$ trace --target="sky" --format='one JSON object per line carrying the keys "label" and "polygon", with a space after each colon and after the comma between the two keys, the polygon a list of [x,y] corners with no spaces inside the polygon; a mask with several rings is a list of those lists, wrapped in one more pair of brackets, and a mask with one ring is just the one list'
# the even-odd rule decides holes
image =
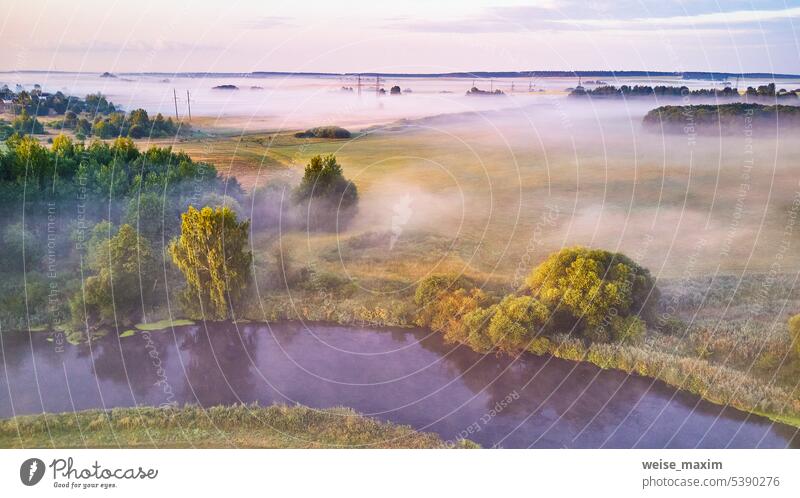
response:
{"label": "sky", "polygon": [[435,0],[369,1],[325,0],[241,0],[180,2],[167,0],[4,1],[0,14],[0,69],[103,72],[195,72],[303,71],[312,72],[433,72],[507,70],[638,70],[800,73],[800,1],[689,0],[675,1],[627,0]]}

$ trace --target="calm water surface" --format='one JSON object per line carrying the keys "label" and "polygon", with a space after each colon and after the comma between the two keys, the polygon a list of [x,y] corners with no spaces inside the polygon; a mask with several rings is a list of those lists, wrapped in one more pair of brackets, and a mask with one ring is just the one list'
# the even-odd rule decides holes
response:
{"label": "calm water surface", "polygon": [[531,356],[512,358],[480,355],[462,347],[445,345],[438,336],[420,330],[398,329],[377,330],[301,323],[247,324],[214,323],[125,337],[107,336],[88,345],[58,347],[43,333],[3,333],[0,377],[0,416],[169,403],[211,405],[244,402],[302,404],[319,408],[347,405],[367,415],[437,433],[447,440],[465,436],[487,447],[682,447],[799,447],[796,429],[709,403],[652,380],[557,359]]}

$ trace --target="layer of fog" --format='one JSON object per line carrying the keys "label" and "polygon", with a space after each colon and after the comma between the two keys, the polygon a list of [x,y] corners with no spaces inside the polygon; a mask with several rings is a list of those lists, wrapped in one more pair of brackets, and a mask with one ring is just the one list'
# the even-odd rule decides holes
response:
{"label": "layer of fog", "polygon": [[[509,273],[521,261],[539,261],[552,251],[575,243],[625,252],[662,276],[693,276],[743,272],[786,272],[800,264],[797,252],[786,249],[798,239],[793,228],[798,209],[798,181],[792,165],[800,164],[800,143],[790,138],[797,130],[757,134],[743,128],[740,134],[722,137],[695,135],[689,126],[685,134],[665,135],[642,130],[641,118],[655,103],[651,101],[589,102],[554,96],[522,109],[436,117],[373,131],[379,136],[391,136],[410,143],[408,153],[396,160],[407,167],[390,169],[383,175],[366,175],[366,171],[381,164],[353,164],[346,170],[359,184],[359,176],[370,176],[363,185],[360,212],[354,228],[392,233],[393,245],[406,233],[429,232],[446,236],[473,269]],[[393,161],[378,150],[370,151],[383,162]]]}
{"label": "layer of fog", "polygon": [[[160,112],[166,116],[187,118],[190,108],[192,116],[200,126],[210,124],[210,120],[238,131],[294,129],[325,125],[362,126],[402,119],[414,119],[431,115],[519,108],[545,100],[553,94],[563,95],[565,90],[578,84],[577,78],[493,79],[444,78],[362,78],[360,92],[358,79],[353,76],[285,77],[189,77],[162,75],[122,75],[102,78],[98,74],[78,73],[20,73],[0,73],[0,85],[7,84],[13,91],[18,85],[30,91],[36,83],[46,92],[61,91],[68,95],[82,96],[99,91],[127,111],[141,107],[153,114]],[[692,88],[722,87],[720,82],[686,81],[676,78],[642,79],[638,77],[603,81],[617,85],[686,85]],[[505,97],[467,97],[464,93],[474,85],[483,90],[502,90]],[[398,96],[389,95],[390,89],[397,84],[404,92]],[[214,90],[214,86],[233,85],[237,90]],[[763,81],[742,82],[739,86],[764,84]],[[584,78],[586,88],[597,87],[597,79],[588,84]],[[791,89],[800,86],[799,82],[785,82]],[[378,95],[379,88],[385,90],[386,94]]]}

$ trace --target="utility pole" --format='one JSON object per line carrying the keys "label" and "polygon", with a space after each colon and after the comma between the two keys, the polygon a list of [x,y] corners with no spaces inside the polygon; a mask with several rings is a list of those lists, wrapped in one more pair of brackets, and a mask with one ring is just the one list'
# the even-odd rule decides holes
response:
{"label": "utility pole", "polygon": [[179,121],[178,109],[177,104],[177,100],[176,91],[173,87],[174,102],[175,108],[176,121]]}
{"label": "utility pole", "polygon": [[359,97],[361,94],[362,87],[361,80],[361,76],[360,73],[357,77],[357,81],[358,93]]}
{"label": "utility pole", "polygon": [[187,98],[188,118],[189,122],[191,122],[191,109],[190,98],[188,89],[187,88],[186,94]]}
{"label": "utility pole", "polygon": [[378,75],[376,75],[376,95],[379,95],[380,87],[380,76]]}

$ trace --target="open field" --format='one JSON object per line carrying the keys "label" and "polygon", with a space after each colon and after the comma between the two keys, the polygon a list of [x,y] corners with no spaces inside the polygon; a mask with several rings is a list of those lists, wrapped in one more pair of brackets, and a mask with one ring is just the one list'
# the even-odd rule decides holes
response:
{"label": "open field", "polygon": [[[287,197],[312,155],[333,153],[360,191],[359,213],[352,225],[337,233],[309,233],[276,227],[252,232],[257,297],[237,317],[260,321],[299,319],[375,325],[412,325],[417,311],[411,300],[418,281],[434,273],[466,274],[496,297],[517,289],[527,273],[550,253],[577,244],[623,252],[651,271],[663,292],[661,312],[681,325],[667,335],[651,329],[643,344],[549,353],[658,378],[711,400],[798,425],[798,361],[791,356],[785,320],[800,309],[796,276],[800,263],[795,226],[800,197],[795,165],[800,163],[800,143],[792,138],[793,130],[781,131],[780,140],[744,129],[740,135],[721,137],[643,133],[639,122],[650,105],[641,103],[573,104],[560,97],[523,110],[433,117],[358,130],[349,140],[298,139],[293,130],[242,134],[230,128],[201,130],[202,137],[153,142],[188,152],[196,160],[213,162],[222,174],[235,177],[251,192],[257,185],[285,185]],[[259,197],[252,204],[241,206],[244,216],[259,221]]]}
{"label": "open field", "polygon": [[[223,173],[234,175],[250,188],[257,179],[294,182],[311,155],[335,153],[347,176],[357,184],[361,196],[360,211],[355,226],[337,236],[289,234],[283,242],[309,248],[302,257],[293,251],[295,259],[312,259],[348,237],[367,231],[397,233],[392,250],[411,234],[445,238],[448,250],[438,256],[463,270],[506,280],[513,277],[521,261],[536,262],[560,247],[577,244],[619,250],[634,257],[658,277],[701,276],[766,272],[772,268],[779,247],[797,237],[786,231],[798,187],[793,165],[800,163],[800,146],[795,139],[778,142],[771,137],[690,137],[647,134],[640,129],[640,110],[614,115],[605,108],[596,109],[594,115],[555,101],[554,105],[514,112],[434,118],[372,129],[349,140],[296,139],[289,133],[261,134],[177,143],[196,159],[213,161]],[[780,257],[784,269],[799,267],[800,253],[786,250]],[[386,267],[410,259],[391,250],[381,251]],[[357,262],[337,261],[339,268],[356,277],[364,270]],[[400,264],[395,274],[414,277],[433,268],[421,263],[416,272]],[[371,257],[367,266],[374,270],[376,261]]]}
{"label": "open field", "polygon": [[[107,411],[93,410],[72,413],[23,416],[0,421],[0,447],[7,448],[278,448],[440,448],[446,446],[441,439],[431,433],[419,433],[408,427],[379,422],[362,416],[347,408],[316,410],[300,406],[276,406],[264,407],[235,405],[213,407],[206,409],[195,407],[173,408],[119,408]],[[462,447],[475,447],[474,443],[461,442]]]}
{"label": "open field", "polygon": [[[676,366],[704,373],[708,382],[690,387],[691,376],[673,376],[666,380],[714,401],[760,412],[796,426],[798,362],[792,358],[785,320],[800,308],[795,269],[800,266],[796,229],[798,182],[793,166],[800,163],[800,142],[749,133],[726,137],[671,136],[643,133],[639,124],[644,108],[597,107],[588,112],[556,102],[550,106],[518,112],[440,117],[368,129],[349,140],[301,140],[286,132],[221,138],[212,145],[188,142],[180,144],[194,156],[204,153],[234,158],[230,172],[249,187],[254,176],[292,183],[312,155],[334,153],[362,195],[355,225],[337,234],[275,233],[256,235],[253,244],[261,305],[247,314],[255,320],[291,318],[385,325],[412,325],[415,311],[408,303],[418,281],[433,273],[467,273],[487,290],[499,293],[515,289],[531,268],[560,247],[578,244],[624,252],[652,271],[663,291],[662,313],[683,323],[671,336],[652,332],[637,351],[621,345],[612,353],[642,359],[656,358],[645,374],[661,378]],[[282,261],[290,273],[300,267],[312,268],[320,278],[306,286],[275,285],[276,250],[292,256]],[[596,363],[615,368],[614,363],[595,356]],[[779,404],[770,402],[771,388]]]}

